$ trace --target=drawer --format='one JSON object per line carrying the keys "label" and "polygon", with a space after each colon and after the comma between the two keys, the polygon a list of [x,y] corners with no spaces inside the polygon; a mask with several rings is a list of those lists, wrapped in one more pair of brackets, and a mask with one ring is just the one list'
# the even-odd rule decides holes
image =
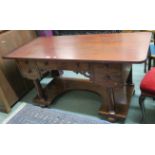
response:
{"label": "drawer", "polygon": [[26,60],[20,60],[16,61],[21,73],[22,73],[23,76],[27,78],[32,79],[40,78],[41,76],[36,64],[34,61]]}
{"label": "drawer", "polygon": [[108,80],[117,81],[118,82],[123,80],[123,77],[121,72],[119,71],[115,72],[110,70],[99,70],[101,71],[98,70],[94,70],[93,74],[95,79],[98,80],[104,81],[102,80],[107,81]]}
{"label": "drawer", "polygon": [[79,65],[75,62],[61,61],[53,61],[47,60],[43,60],[41,61],[37,61],[37,65],[39,69],[44,70],[77,70],[78,66]]}
{"label": "drawer", "polygon": [[97,74],[99,72],[100,73],[104,72],[109,73],[119,73],[120,72],[121,74],[122,66],[119,64],[93,64],[93,69]]}
{"label": "drawer", "polygon": [[95,83],[99,83],[98,84],[103,86],[106,87],[118,87],[116,86],[121,85],[125,83],[125,82],[121,80],[121,81],[117,79],[111,80],[113,79],[106,79],[102,77],[96,77],[98,78],[94,78],[91,80]]}
{"label": "drawer", "polygon": [[120,64],[109,64],[105,63],[103,64],[95,63],[91,65],[91,71],[93,75],[93,79],[100,82],[106,81],[105,82],[109,81],[120,82],[118,81],[123,81],[122,72],[122,65]]}
{"label": "drawer", "polygon": [[56,62],[47,60],[39,60],[41,61],[37,61],[37,65],[40,70],[56,70],[57,69],[57,65]]}
{"label": "drawer", "polygon": [[118,74],[107,74],[109,73],[105,74],[107,73],[103,74],[98,74],[96,72],[94,76],[96,80],[103,81],[113,81],[118,82],[122,81],[123,78]]}
{"label": "drawer", "polygon": [[101,77],[101,79],[106,81],[107,80],[117,81],[118,82],[122,80],[122,77],[120,75],[112,74],[113,75],[107,74],[105,74],[97,77],[100,79]]}
{"label": "drawer", "polygon": [[57,62],[57,68],[60,70],[68,70],[77,71],[78,67],[78,63],[74,62],[66,61],[61,61]]}
{"label": "drawer", "polygon": [[81,63],[77,62],[78,71],[89,71],[90,67],[89,63],[83,62],[79,62]]}
{"label": "drawer", "polygon": [[79,71],[88,71],[89,69],[89,64],[84,62],[79,62],[63,61],[57,61],[43,60],[39,60],[38,62],[37,60],[37,64],[38,68],[42,71],[43,70],[49,71],[50,70],[64,70]]}

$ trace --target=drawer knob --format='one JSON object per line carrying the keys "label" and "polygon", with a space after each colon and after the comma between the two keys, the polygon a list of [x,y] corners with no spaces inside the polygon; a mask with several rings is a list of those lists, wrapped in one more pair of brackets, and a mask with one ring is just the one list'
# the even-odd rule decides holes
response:
{"label": "drawer knob", "polygon": [[47,66],[48,65],[48,61],[47,60],[44,64]]}
{"label": "drawer knob", "polygon": [[109,64],[105,64],[106,68],[108,69],[109,68]]}
{"label": "drawer knob", "polygon": [[116,86],[119,84],[116,82],[113,84]]}
{"label": "drawer knob", "polygon": [[28,73],[31,73],[33,71],[30,69],[29,68]]}
{"label": "drawer knob", "polygon": [[110,80],[111,78],[108,74],[106,77],[107,80]]}
{"label": "drawer knob", "polygon": [[25,64],[28,64],[28,60],[25,60]]}

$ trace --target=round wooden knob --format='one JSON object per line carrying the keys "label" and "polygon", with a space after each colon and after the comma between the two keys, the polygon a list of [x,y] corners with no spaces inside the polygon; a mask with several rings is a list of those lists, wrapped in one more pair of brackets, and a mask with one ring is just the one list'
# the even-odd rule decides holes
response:
{"label": "round wooden knob", "polygon": [[48,61],[47,60],[44,64],[47,66],[48,65]]}
{"label": "round wooden knob", "polygon": [[28,64],[29,63],[28,60],[25,60],[25,64]]}
{"label": "round wooden knob", "polygon": [[33,71],[30,69],[29,68],[28,73],[31,73]]}
{"label": "round wooden knob", "polygon": [[110,75],[107,75],[106,78],[108,80],[112,79],[111,78]]}

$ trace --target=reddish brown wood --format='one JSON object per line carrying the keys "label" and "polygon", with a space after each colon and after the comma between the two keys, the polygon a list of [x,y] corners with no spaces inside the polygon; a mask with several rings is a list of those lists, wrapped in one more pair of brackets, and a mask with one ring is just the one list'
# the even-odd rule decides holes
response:
{"label": "reddish brown wood", "polygon": [[144,62],[147,57],[148,45],[151,39],[151,32],[138,32],[136,33],[129,33],[107,34],[84,35],[70,36],[66,36],[46,37],[42,37],[37,39],[8,55],[4,58],[17,59],[34,59],[55,60],[77,60],[82,61],[113,62],[130,62],[135,63]]}
{"label": "reddish brown wood", "polygon": [[[37,97],[33,100],[41,106],[47,106],[52,103],[55,98],[60,95],[66,91],[70,90],[79,89],[92,91],[98,93],[104,101],[99,111],[99,113],[104,115],[108,117],[111,121],[117,118],[121,118],[121,119],[126,117],[129,105],[129,98],[131,98],[132,91],[127,93],[127,88],[131,85],[128,81],[131,71],[131,64],[118,63],[118,64],[105,63],[77,62],[72,61],[72,63],[68,63],[67,61],[59,61],[55,62],[48,60],[49,61],[41,60],[29,60],[19,59],[21,60],[16,60],[19,67],[23,76],[27,78],[38,82],[35,82],[35,86],[37,91]],[[75,70],[73,71],[81,73],[89,78],[89,80],[74,80],[72,79],[68,80],[60,78],[58,73],[56,77],[54,73],[55,80],[48,86],[43,90],[40,85],[38,79],[40,79],[44,72],[49,71],[55,71],[60,69]],[[130,94],[128,98],[128,93]]]}
{"label": "reddish brown wood", "polygon": [[[151,38],[151,34],[146,32],[139,33],[129,33],[115,34],[93,35],[71,36],[56,37],[42,38],[37,39],[19,49],[4,58],[15,59],[21,72],[23,76],[29,79],[34,80],[40,79],[47,71],[62,70],[72,70],[81,73],[89,78],[89,80],[82,81],[80,80],[67,80],[57,77],[60,75],[54,76],[55,80],[48,86],[43,90],[38,82],[34,84],[37,90],[37,96],[35,99],[35,101],[44,106],[49,104],[53,101],[56,96],[61,94],[68,90],[77,89],[84,89],[92,91],[96,91],[104,100],[104,101],[99,111],[99,113],[110,118],[110,120],[117,118],[125,118],[127,114],[130,101],[133,92],[132,75],[132,63],[139,63],[144,61],[147,57],[148,50],[149,44]],[[47,95],[45,100],[45,98],[43,94]]]}
{"label": "reddish brown wood", "polygon": [[37,92],[38,96],[39,99],[43,100],[44,103],[46,100],[46,96],[39,81],[38,79],[33,81]]}
{"label": "reddish brown wood", "polygon": [[[117,88],[107,91],[107,89],[101,85],[88,80],[68,78],[56,78],[48,85],[44,89],[45,95],[46,93],[47,100],[41,100],[39,96],[38,95],[34,98],[34,102],[41,106],[50,105],[55,99],[57,97],[68,91],[75,90],[81,90],[90,91],[98,94],[101,98],[101,106],[98,112],[100,112],[98,113],[105,116],[111,121],[113,121],[117,119],[125,119],[126,115],[128,114],[128,110],[130,102],[131,97],[133,92],[133,86],[125,86]],[[113,91],[113,93],[110,92]]]}

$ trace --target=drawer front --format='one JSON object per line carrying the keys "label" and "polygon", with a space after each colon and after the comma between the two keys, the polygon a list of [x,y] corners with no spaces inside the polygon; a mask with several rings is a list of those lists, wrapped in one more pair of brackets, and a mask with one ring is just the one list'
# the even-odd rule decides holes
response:
{"label": "drawer front", "polygon": [[79,62],[81,63],[77,63],[78,69],[78,71],[86,71],[86,72],[90,70],[90,66],[89,63],[83,62]]}
{"label": "drawer front", "polygon": [[19,68],[23,76],[30,79],[36,79],[41,77],[40,73],[36,64],[34,61],[26,60],[19,60],[17,61],[16,61]]}
{"label": "drawer front", "polygon": [[78,69],[78,63],[74,62],[71,62],[63,61],[61,62],[57,62],[57,65],[58,69],[63,70],[68,70],[77,71]]}
{"label": "drawer front", "polygon": [[112,73],[111,74],[109,73],[99,74],[95,73],[95,75],[96,79],[100,80],[104,81],[102,80],[107,81],[112,81],[110,80],[114,81],[119,82],[122,80],[122,76],[121,78],[120,74],[116,74]]}
{"label": "drawer front", "polygon": [[44,70],[49,70],[47,71],[54,70],[77,70],[77,63],[73,62],[69,62],[65,61],[67,62],[61,61],[53,61],[47,60],[43,60],[41,61],[37,61],[37,65],[38,67],[41,71]]}
{"label": "drawer front", "polygon": [[110,87],[113,86],[118,86],[118,84],[123,83],[124,83],[124,82],[121,76],[117,74],[112,73],[112,74],[107,73],[101,74],[94,73],[93,80],[94,82],[102,84],[102,85],[107,87],[110,86]]}
{"label": "drawer front", "polygon": [[97,83],[101,84],[106,87],[113,87],[117,86],[116,87],[120,84],[124,83],[124,81],[122,75],[122,66],[119,64],[93,64],[92,67],[92,71],[91,71],[93,76],[92,77],[92,81],[93,81]]}
{"label": "drawer front", "polygon": [[121,71],[122,67],[120,64],[93,64],[93,70],[97,73],[106,73],[104,72],[109,73],[119,73]]}
{"label": "drawer front", "polygon": [[37,60],[37,65],[38,67],[41,71],[46,70],[50,71],[51,70],[65,70],[80,71],[88,71],[89,67],[89,64],[87,63],[79,62],[63,61],[57,61],[43,60],[39,60],[38,62]]}
{"label": "drawer front", "polygon": [[57,65],[56,62],[45,60],[39,60],[38,62],[37,60],[37,64],[38,68],[42,71],[46,71],[55,70],[57,69]]}

